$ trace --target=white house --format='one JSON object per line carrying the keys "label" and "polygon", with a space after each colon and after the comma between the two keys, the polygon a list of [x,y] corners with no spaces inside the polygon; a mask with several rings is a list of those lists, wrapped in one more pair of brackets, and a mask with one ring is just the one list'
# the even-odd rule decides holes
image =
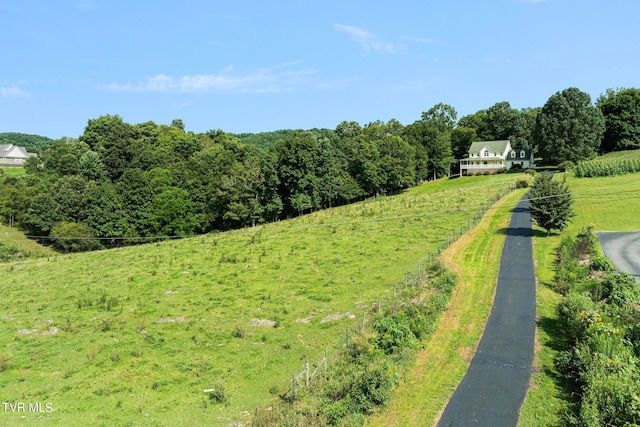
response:
{"label": "white house", "polygon": [[481,141],[473,142],[470,147],[468,153],[468,157],[459,160],[460,166],[460,176],[465,175],[472,175],[487,172],[495,172],[499,170],[503,170],[507,168],[507,158],[512,149],[511,145],[509,140],[502,140],[498,141]]}
{"label": "white house", "polygon": [[508,171],[514,168],[523,169],[534,168],[535,165],[534,160],[533,150],[529,149],[514,149],[516,150],[511,150],[507,156],[506,163],[506,167]]}
{"label": "white house", "polygon": [[12,144],[4,144],[0,146],[0,167],[23,167],[26,159],[33,156],[38,156],[34,153],[29,153],[24,147],[16,146]]}

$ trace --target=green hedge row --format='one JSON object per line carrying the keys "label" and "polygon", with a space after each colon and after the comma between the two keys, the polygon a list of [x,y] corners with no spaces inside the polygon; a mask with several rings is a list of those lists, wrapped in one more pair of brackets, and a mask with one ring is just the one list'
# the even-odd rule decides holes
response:
{"label": "green hedge row", "polygon": [[559,249],[556,273],[556,284],[564,296],[557,308],[558,318],[566,337],[566,349],[560,352],[556,359],[556,366],[566,380],[566,384],[577,398],[574,411],[565,419],[568,425],[592,427],[601,426],[630,426],[640,424],[640,288],[631,276],[614,272],[614,266],[599,253],[593,229],[589,227],[581,232],[574,238],[565,239]]}

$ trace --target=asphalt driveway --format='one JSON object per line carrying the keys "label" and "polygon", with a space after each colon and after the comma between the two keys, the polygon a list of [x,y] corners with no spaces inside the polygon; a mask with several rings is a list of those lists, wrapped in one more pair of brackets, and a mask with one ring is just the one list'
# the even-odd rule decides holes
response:
{"label": "asphalt driveway", "polygon": [[629,233],[621,232],[596,232],[599,239],[605,255],[610,259],[620,272],[624,272],[634,276],[637,282],[640,283],[640,232],[633,232]]}
{"label": "asphalt driveway", "polygon": [[528,200],[524,197],[512,214],[502,255],[494,304],[476,353],[466,374],[454,393],[438,423],[438,427],[482,426],[491,427],[516,426],[520,409],[528,388],[533,363],[536,319],[535,275],[532,252],[532,231]]}

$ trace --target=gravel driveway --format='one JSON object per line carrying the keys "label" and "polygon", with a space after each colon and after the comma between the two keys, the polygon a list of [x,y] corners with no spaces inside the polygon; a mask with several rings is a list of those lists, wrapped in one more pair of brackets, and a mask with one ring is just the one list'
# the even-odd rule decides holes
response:
{"label": "gravel driveway", "polygon": [[605,255],[613,262],[620,272],[624,272],[634,276],[637,282],[640,283],[640,232],[596,232],[599,239]]}

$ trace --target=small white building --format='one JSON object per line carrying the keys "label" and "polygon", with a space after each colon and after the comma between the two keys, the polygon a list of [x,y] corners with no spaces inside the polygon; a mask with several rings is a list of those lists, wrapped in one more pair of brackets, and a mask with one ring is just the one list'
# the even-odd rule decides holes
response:
{"label": "small white building", "polygon": [[26,148],[18,146],[11,144],[4,144],[0,146],[0,167],[23,167],[26,159],[33,156],[37,156],[37,154],[27,152]]}

